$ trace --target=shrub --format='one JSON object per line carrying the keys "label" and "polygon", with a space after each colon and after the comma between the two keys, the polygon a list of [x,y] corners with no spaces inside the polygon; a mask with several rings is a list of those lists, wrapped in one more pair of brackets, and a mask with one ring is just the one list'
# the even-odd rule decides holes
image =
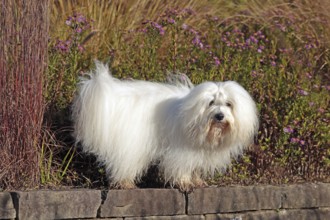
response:
{"label": "shrub", "polygon": [[[320,2],[304,1],[296,1],[292,3],[281,1],[277,4],[265,4],[261,6],[257,0],[248,5],[243,0],[237,12],[230,4],[222,3],[229,13],[222,13],[225,9],[212,9],[210,13],[206,13],[199,7],[170,7],[165,11],[158,5],[148,19],[134,17],[134,24],[121,24],[110,30],[97,14],[95,22],[102,31],[86,44],[84,55],[79,52],[78,46],[82,36],[69,53],[61,53],[57,50],[50,50],[51,79],[59,73],[63,75],[58,82],[61,86],[50,87],[48,94],[64,94],[50,99],[64,107],[69,106],[73,94],[78,71],[88,69],[91,62],[87,57],[96,56],[110,62],[114,74],[120,78],[132,78],[150,80],[165,81],[166,71],[186,73],[195,84],[207,80],[217,81],[228,80],[236,80],[250,92],[257,102],[260,113],[260,130],[254,146],[229,169],[226,174],[217,176],[215,184],[242,183],[246,184],[261,183],[281,183],[303,181],[329,181],[330,171],[330,151],[328,146],[329,100],[329,46],[330,32],[328,27],[330,20],[326,8],[320,8],[322,0]],[[111,12],[111,5],[101,8],[105,14]],[[131,5],[127,4],[122,13],[126,17]],[[73,50],[80,55],[72,57]],[[95,172],[102,173],[102,169]],[[73,169],[75,158],[71,167]],[[91,12],[88,16],[94,16]]]}
{"label": "shrub", "polygon": [[[147,21],[143,26],[128,34],[132,41],[125,44],[126,56],[121,56],[120,64],[114,68],[121,77],[129,72],[133,78],[155,79],[166,70],[179,71],[186,73],[196,83],[206,80],[236,80],[248,89],[254,96],[260,109],[261,125],[260,132],[257,139],[257,145],[226,174],[232,181],[275,182],[281,183],[289,181],[326,179],[329,172],[329,150],[326,143],[329,138],[327,133],[329,117],[324,110],[328,107],[329,99],[328,93],[329,87],[324,80],[329,71],[328,60],[329,55],[327,41],[322,31],[327,22],[321,14],[319,18],[322,22],[314,22],[314,18],[295,10],[294,6],[300,9],[304,5],[290,5],[285,7],[281,6],[271,8],[261,13],[262,18],[252,16],[246,11],[244,18],[239,15],[229,18],[223,18],[211,16],[206,17],[205,25],[201,27],[188,26],[185,22],[186,16],[190,16],[195,13],[190,10],[168,10],[155,21]],[[284,15],[285,9],[292,9]]]}
{"label": "shrub", "polygon": [[0,14],[1,21],[0,38],[0,98],[1,102],[0,113],[0,188],[19,188],[34,187],[39,184],[38,153],[40,141],[40,135],[44,110],[44,103],[42,93],[43,73],[46,68],[47,58],[48,24],[48,0],[41,3],[37,1],[32,1],[27,4],[14,1],[7,2],[1,1],[0,5],[1,9]]}

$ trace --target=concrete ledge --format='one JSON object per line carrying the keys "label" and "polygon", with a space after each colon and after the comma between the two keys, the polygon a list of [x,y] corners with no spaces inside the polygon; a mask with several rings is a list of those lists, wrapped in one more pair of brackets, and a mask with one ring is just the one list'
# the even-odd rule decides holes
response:
{"label": "concrete ledge", "polygon": [[125,220],[203,220],[206,218],[202,215],[178,215],[174,216],[153,216],[141,217],[125,218]]}
{"label": "concrete ledge", "polygon": [[233,187],[209,188],[196,189],[193,193],[188,195],[188,214],[193,214],[218,213],[222,213],[243,211],[258,210],[279,209],[281,206],[281,192],[280,187],[270,186],[237,186]]}
{"label": "concrete ledge", "polygon": [[80,190],[58,191],[41,191],[19,192],[12,193],[14,203],[17,213],[18,219],[30,220],[43,219],[57,219],[80,218],[97,218],[97,211],[101,204],[101,191],[95,190]]}
{"label": "concrete ledge", "polygon": [[286,210],[280,210],[260,211],[240,213],[224,214],[213,214],[205,215],[205,220],[261,220],[271,219],[278,220],[321,220],[330,219],[330,209],[326,208],[327,209],[308,209]]}
{"label": "concrete ledge", "polygon": [[310,183],[311,184],[295,185],[289,185],[282,188],[282,208],[302,208],[323,207],[330,207],[330,189],[329,184],[321,183],[316,184]]}
{"label": "concrete ledge", "polygon": [[141,219],[150,220],[154,219],[167,220],[171,219],[178,220],[192,219],[197,220],[231,219],[239,220],[276,219],[280,220],[289,219],[297,220],[312,219],[330,219],[330,183],[308,183],[292,185],[272,186],[240,186],[214,187],[195,189],[191,194],[184,194],[175,189],[146,189],[124,190],[111,190],[102,192],[98,190],[76,189],[62,191],[46,190],[22,192],[0,192],[0,219],[107,219]]}
{"label": "concrete ledge", "polygon": [[275,210],[284,208],[285,209],[310,208],[323,207],[330,207],[330,184],[324,183],[312,184],[314,183],[306,183],[308,184],[277,186],[239,186],[231,187],[209,188],[196,189],[194,192],[188,195],[188,214],[222,213],[257,210]]}
{"label": "concrete ledge", "polygon": [[137,189],[135,190],[110,190],[107,195],[107,197],[100,209],[100,217],[116,217],[139,216],[144,216],[167,215],[180,215],[185,214],[185,196],[177,190],[171,189]]}
{"label": "concrete ledge", "polygon": [[9,192],[0,192],[0,219],[14,219],[16,216],[16,210],[15,210],[11,195],[10,194]]}

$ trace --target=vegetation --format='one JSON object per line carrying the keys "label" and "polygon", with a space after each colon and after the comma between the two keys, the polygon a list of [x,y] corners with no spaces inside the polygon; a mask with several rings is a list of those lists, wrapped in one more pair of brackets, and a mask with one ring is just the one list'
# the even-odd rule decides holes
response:
{"label": "vegetation", "polygon": [[229,184],[290,183],[304,181],[317,181],[330,182],[329,107],[330,16],[328,12],[330,7],[326,0],[304,0],[291,1],[285,0],[263,1],[259,0],[247,1],[212,1],[207,0],[161,1],[142,0],[138,1],[94,1],[90,0],[76,1],[66,1],[58,0],[51,3],[49,55],[48,70],[45,76],[44,97],[47,104],[44,122],[44,130],[39,152],[42,186],[62,185],[92,187],[106,186],[103,168],[98,167],[93,157],[82,154],[73,145],[73,141],[70,135],[70,104],[73,98],[78,77],[93,67],[93,59],[98,59],[109,63],[115,77],[141,79],[155,81],[165,81],[166,71],[186,73],[195,84],[208,80],[216,81],[236,80],[250,92],[257,102],[260,113],[260,129],[254,145],[223,174],[219,174],[210,182],[217,185]]}
{"label": "vegetation", "polygon": [[49,24],[47,19],[48,15],[47,10],[43,10],[48,7],[48,1],[39,2],[35,1],[26,4],[22,1],[1,1],[0,6],[0,104],[0,192],[2,188],[32,188],[39,183],[40,173],[38,161],[38,143],[41,136],[42,122],[44,112],[43,91],[43,75],[47,68],[47,58],[48,30]]}

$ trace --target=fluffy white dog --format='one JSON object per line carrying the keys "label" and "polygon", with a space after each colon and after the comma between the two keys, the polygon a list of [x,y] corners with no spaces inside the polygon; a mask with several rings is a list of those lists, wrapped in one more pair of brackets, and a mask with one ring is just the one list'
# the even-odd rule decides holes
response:
{"label": "fluffy white dog", "polygon": [[258,128],[258,117],[255,104],[248,92],[234,81],[220,82],[206,82],[196,86],[189,83],[174,85],[132,80],[126,81],[121,81],[112,77],[107,66],[96,62],[96,70],[90,74],[90,79],[83,79],[73,106],[74,132],[77,143],[80,142],[84,151],[95,154],[100,162],[104,164],[110,181],[116,188],[134,188],[135,184],[153,163],[158,163],[159,168],[166,181],[184,191],[188,191],[195,187],[206,185],[203,179],[206,175],[212,174],[217,170],[222,170],[231,163],[231,158],[241,154],[243,149],[250,145]]}

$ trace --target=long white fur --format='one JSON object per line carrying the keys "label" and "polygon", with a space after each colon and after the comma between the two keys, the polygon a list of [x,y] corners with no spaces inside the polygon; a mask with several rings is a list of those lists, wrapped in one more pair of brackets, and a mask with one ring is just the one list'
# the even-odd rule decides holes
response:
{"label": "long white fur", "polygon": [[[213,174],[215,170],[222,170],[230,164],[231,158],[241,154],[243,149],[251,143],[258,128],[258,116],[254,101],[245,89],[235,82],[231,81],[214,83],[206,82],[194,87],[181,84],[174,85],[132,80],[128,81],[121,81],[112,77],[107,66],[96,62],[96,70],[90,74],[90,79],[84,79],[80,82],[79,91],[73,105],[74,135],[77,143],[80,142],[85,152],[94,153],[105,166],[108,176],[112,183],[123,188],[130,188],[137,182],[153,162],[157,161],[166,181],[185,189],[198,185],[201,179],[209,174]],[[222,113],[224,118],[221,122],[214,120],[215,114]],[[228,125],[226,131],[222,126]]]}

